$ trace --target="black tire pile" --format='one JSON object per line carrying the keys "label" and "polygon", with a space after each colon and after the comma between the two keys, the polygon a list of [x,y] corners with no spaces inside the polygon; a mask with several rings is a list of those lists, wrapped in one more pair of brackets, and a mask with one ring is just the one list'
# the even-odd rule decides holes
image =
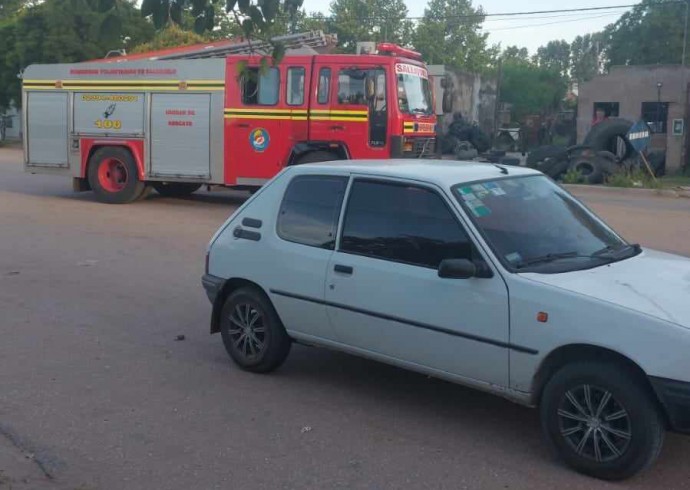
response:
{"label": "black tire pile", "polygon": [[[583,183],[590,184],[602,184],[609,176],[619,172],[629,172],[644,165],[627,138],[627,134],[634,123],[620,118],[610,118],[594,126],[587,135],[582,145],[569,147],[555,146],[542,146],[531,151],[527,158],[527,166],[539,170],[554,179],[561,179],[568,171],[575,171],[579,173]],[[647,157],[653,170],[657,176],[663,175],[665,168],[665,152],[650,152]]]}
{"label": "black tire pile", "polygon": [[458,160],[470,160],[481,154],[487,152],[491,147],[491,142],[489,137],[475,124],[470,123],[465,120],[457,113],[441,141],[441,150],[443,154],[454,154]]}

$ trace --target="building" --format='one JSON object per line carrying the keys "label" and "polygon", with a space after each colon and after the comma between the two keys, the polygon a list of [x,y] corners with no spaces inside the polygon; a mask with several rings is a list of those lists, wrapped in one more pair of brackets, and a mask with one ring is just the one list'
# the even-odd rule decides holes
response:
{"label": "building", "polygon": [[[432,79],[436,102],[436,112],[442,132],[445,132],[452,121],[452,113],[460,112],[467,121],[476,122],[485,133],[490,135],[495,131],[496,127],[495,123],[497,114],[497,78],[478,74],[460,71],[444,65],[429,65],[429,74]],[[443,105],[444,91],[452,103],[444,109]]]}
{"label": "building", "polygon": [[578,142],[582,142],[591,127],[596,111],[601,108],[607,117],[620,117],[634,121],[642,120],[646,121],[654,133],[651,145],[652,149],[666,151],[666,167],[668,172],[674,172],[688,164],[687,140],[688,102],[688,83],[690,79],[690,69],[679,65],[647,65],[643,66],[625,66],[613,67],[607,75],[602,75],[580,85],[579,90],[577,130],[578,134]]}

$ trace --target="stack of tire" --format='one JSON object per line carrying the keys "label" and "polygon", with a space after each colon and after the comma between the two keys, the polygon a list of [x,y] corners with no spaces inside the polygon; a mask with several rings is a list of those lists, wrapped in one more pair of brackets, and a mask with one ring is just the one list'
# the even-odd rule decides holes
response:
{"label": "stack of tire", "polygon": [[461,113],[455,113],[453,122],[450,125],[447,132],[442,139],[441,144],[441,149],[443,154],[454,154],[458,160],[470,160],[474,158],[479,154],[488,151],[491,146],[488,136],[475,124],[470,123],[461,117]]}
{"label": "stack of tire", "polygon": [[[639,157],[627,138],[628,133],[633,123],[623,118],[610,118],[594,126],[587,135],[582,145],[570,147],[548,146],[537,148],[528,155],[527,166],[540,170],[554,179],[560,179],[566,172],[575,171],[579,173],[584,183],[591,184],[602,184],[608,176],[623,170],[629,171],[641,165]],[[661,152],[651,152],[648,159],[656,175],[662,175],[665,167],[665,154]]]}

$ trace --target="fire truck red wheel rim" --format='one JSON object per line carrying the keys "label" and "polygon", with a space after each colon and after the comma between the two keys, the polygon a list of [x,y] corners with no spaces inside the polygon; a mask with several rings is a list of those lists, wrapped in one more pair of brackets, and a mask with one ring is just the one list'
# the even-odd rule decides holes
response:
{"label": "fire truck red wheel rim", "polygon": [[126,187],[129,177],[126,165],[121,161],[115,158],[106,158],[100,162],[98,170],[98,177],[99,183],[103,189],[109,192],[120,192]]}

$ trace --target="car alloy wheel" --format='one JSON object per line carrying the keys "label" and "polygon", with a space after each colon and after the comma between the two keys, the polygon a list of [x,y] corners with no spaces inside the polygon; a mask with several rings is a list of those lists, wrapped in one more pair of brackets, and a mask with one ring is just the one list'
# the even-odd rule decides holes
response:
{"label": "car alloy wheel", "polygon": [[558,410],[560,433],[567,443],[577,454],[597,462],[609,462],[620,458],[628,449],[632,435],[630,418],[628,412],[613,396],[609,391],[599,387],[586,384],[577,387],[566,392],[562,400]]}
{"label": "car alloy wheel", "polygon": [[262,355],[266,345],[266,327],[264,321],[264,316],[260,310],[250,303],[238,303],[229,315],[230,327],[228,332],[236,353],[248,360],[252,360]]}

